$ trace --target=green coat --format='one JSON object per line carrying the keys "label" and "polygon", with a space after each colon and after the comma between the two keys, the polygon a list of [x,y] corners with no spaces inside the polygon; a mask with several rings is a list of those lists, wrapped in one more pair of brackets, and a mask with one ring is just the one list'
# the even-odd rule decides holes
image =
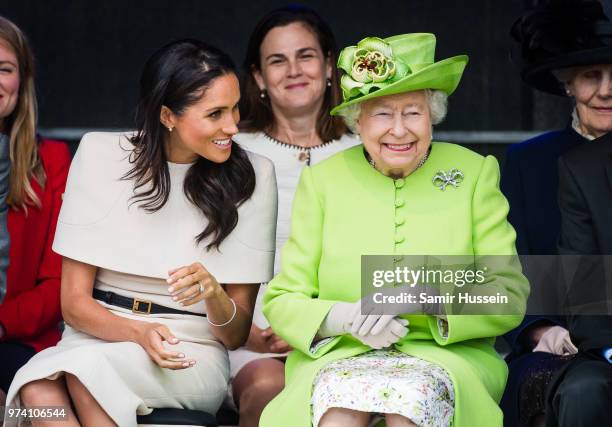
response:
{"label": "green coat", "polygon": [[[372,350],[349,335],[338,337],[312,352],[311,343],[330,308],[337,301],[358,301],[361,297],[360,256],[397,254],[414,255],[515,255],[515,232],[507,221],[508,203],[499,189],[499,168],[494,156],[485,157],[454,144],[433,143],[430,156],[423,166],[404,179],[395,181],[374,170],[365,159],[362,145],[355,146],[303,171],[294,200],[290,236],[281,253],[281,271],[270,283],[264,298],[264,312],[274,330],[294,348],[286,361],[286,387],[265,409],[259,424],[264,427],[311,426],[310,399],[314,377],[322,367],[337,359],[354,356]],[[437,317],[409,314],[410,332],[394,346],[402,352],[440,365],[449,373],[455,388],[454,427],[501,426],[503,415],[497,404],[503,392],[507,375],[507,365],[493,348],[494,338],[516,327],[523,318],[519,315],[475,316],[448,315],[448,338],[443,338],[438,330]],[[512,302],[523,312],[529,288],[517,262],[494,279],[512,295]],[[447,171],[458,168],[466,176],[459,187],[449,187],[443,192],[432,184],[432,177],[440,170]]]}

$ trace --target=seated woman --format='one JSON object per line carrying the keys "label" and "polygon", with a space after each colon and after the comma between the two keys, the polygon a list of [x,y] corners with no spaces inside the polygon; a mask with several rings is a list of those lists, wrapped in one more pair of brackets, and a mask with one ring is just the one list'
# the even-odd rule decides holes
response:
{"label": "seated woman", "polygon": [[[275,332],[296,349],[288,356],[286,387],[263,411],[261,426],[285,426],[290,419],[293,426],[367,426],[372,414],[384,414],[388,426],[499,426],[503,416],[497,404],[504,388],[507,367],[493,348],[494,338],[520,323],[529,287],[515,255],[515,232],[506,220],[508,204],[498,188],[499,170],[496,160],[452,144],[432,143],[432,124],[440,123],[446,112],[446,98],[456,89],[468,58],[464,55],[434,62],[435,38],[434,34],[406,34],[383,39],[369,38],[340,52],[338,64],[346,73],[342,78],[344,102],[331,112],[343,116],[364,142],[303,171],[295,197],[290,236],[282,252],[280,273],[270,283],[264,299],[264,312]],[[425,305],[407,304],[399,316],[361,315],[361,255],[391,254],[395,263],[407,255],[457,255],[470,258],[487,255],[505,255],[506,263],[488,273],[491,286],[504,290],[518,315],[461,315],[437,313]],[[439,175],[455,175],[439,182]]]}
{"label": "seated woman", "polygon": [[[241,131],[234,140],[247,150],[263,155],[273,161],[279,190],[279,203],[276,240],[275,272],[278,272],[280,250],[287,239],[289,232],[291,206],[301,171],[308,165],[312,165],[360,142],[349,134],[342,118],[329,115],[331,108],[341,100],[338,71],[336,67],[336,44],[331,29],[319,15],[307,8],[292,6],[271,11],[259,21],[250,37],[244,64],[244,75]],[[261,310],[265,285],[260,288],[250,334],[245,347],[230,353],[233,399],[240,410],[240,427],[258,426],[261,413],[268,402],[280,392],[284,385],[284,357],[291,348],[272,331]]]}
{"label": "seated woman", "polygon": [[[198,40],[179,40],[160,49],[146,62],[142,76],[137,114],[137,132],[133,136],[89,134],[83,138],[72,164],[53,249],[63,256],[61,307],[67,326],[59,344],[37,355],[17,373],[6,398],[11,405],[75,407],[78,421],[72,414],[64,425],[136,426],[136,414],[146,414],[156,407],[188,408],[215,413],[225,396],[230,375],[226,348],[237,348],[247,340],[258,284],[272,277],[276,215],[276,188],[273,166],[267,159],[245,152],[230,139],[237,132],[239,87],[233,64],[226,54]],[[6,418],[5,426],[15,425],[15,419]]]}
{"label": "seated woman", "polygon": [[0,241],[0,260],[3,274],[8,263],[6,279],[0,279],[0,406],[4,405],[4,398],[16,372],[37,352],[56,344],[60,337],[59,323],[61,319],[60,294],[61,257],[51,250],[54,234],[70,163],[70,152],[64,143],[38,138],[36,134],[36,102],[33,65],[34,61],[27,39],[17,26],[0,16],[0,153],[3,165],[0,179],[7,179],[10,185],[1,190],[3,204],[0,208],[0,229],[9,231]]}
{"label": "seated woman", "polygon": [[[612,131],[612,37],[612,26],[605,14],[601,3],[596,0],[570,2],[543,2],[520,17],[513,26],[512,33],[521,50],[522,81],[536,89],[558,97],[559,102],[566,102],[561,97],[571,97],[574,108],[565,128],[545,133],[534,138],[511,146],[508,151],[500,185],[510,204],[509,220],[517,232],[517,250],[522,255],[553,255],[557,253],[561,227],[558,163],[561,156]],[[544,425],[545,401],[545,391],[555,372],[575,357],[577,349],[571,339],[564,316],[534,316],[527,316],[521,325],[505,335],[513,351],[508,357],[509,369],[508,384],[501,402],[504,413],[504,425],[508,427],[538,425]],[[597,425],[598,421],[587,418],[597,412],[596,407],[608,407],[606,393],[594,393],[588,405],[594,410],[587,410],[579,398],[585,391],[577,387],[567,391],[577,394],[568,398],[565,416],[570,420],[581,417],[586,425]],[[560,300],[555,289],[561,290],[553,263],[550,278],[533,280],[534,294],[542,294],[550,301]],[[558,308],[557,313],[564,313],[564,309]],[[572,29],[569,37],[566,29]]]}

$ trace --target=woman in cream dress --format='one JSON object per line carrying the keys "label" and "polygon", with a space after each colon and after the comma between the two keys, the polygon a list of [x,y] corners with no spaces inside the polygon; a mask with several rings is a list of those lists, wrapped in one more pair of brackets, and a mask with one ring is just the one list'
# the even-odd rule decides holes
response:
{"label": "woman in cream dress", "polygon": [[[131,135],[90,133],[83,138],[71,168],[53,249],[64,257],[62,279],[62,308],[67,327],[58,345],[40,353],[18,372],[7,396],[9,404],[19,406],[58,406],[77,409],[62,425],[136,426],[136,414],[146,414],[156,407],[192,408],[215,413],[225,396],[230,373],[226,348],[238,348],[248,336],[258,284],[272,276],[276,219],[276,187],[273,166],[265,158],[245,152],[230,140],[237,131],[239,88],[231,59],[219,50],[195,40],[181,40],[163,47],[147,61],[141,79],[141,94],[137,112],[138,133]],[[19,424],[7,415],[4,422],[8,427]]]}

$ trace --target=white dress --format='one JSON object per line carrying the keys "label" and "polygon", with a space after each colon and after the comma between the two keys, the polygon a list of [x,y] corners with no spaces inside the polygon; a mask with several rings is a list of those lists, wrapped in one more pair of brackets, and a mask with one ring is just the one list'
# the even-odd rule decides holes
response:
{"label": "white dress", "polygon": [[368,425],[376,425],[383,414],[399,414],[421,427],[452,427],[455,400],[453,384],[448,373],[438,365],[403,353],[391,348],[378,350],[373,350],[357,356],[334,361],[321,369],[313,382],[311,402],[313,427],[318,427],[321,418],[330,408],[345,408],[373,414]]}
{"label": "white dress", "polygon": [[[280,142],[261,132],[255,133],[241,133],[232,138],[245,149],[266,157],[274,163],[278,188],[278,218],[276,232],[276,252],[274,268],[275,275],[280,269],[280,257],[281,249],[289,236],[291,216],[291,208],[300,175],[304,167],[318,163],[337,153],[360,143],[356,137],[349,135],[345,135],[338,139],[308,149]],[[234,351],[230,351],[231,377],[235,376],[245,364],[258,359],[283,356],[277,353],[255,353],[243,347]],[[269,324],[263,315],[263,297],[266,285],[262,284],[259,291],[252,322],[262,329],[268,328]]]}
{"label": "white dress", "polygon": [[[184,178],[191,165],[168,163],[171,181],[170,197],[163,208],[150,215],[131,202],[133,182],[120,179],[131,166],[127,160],[131,145],[122,134],[87,134],[82,140],[71,167],[53,248],[61,255],[99,267],[94,286],[99,289],[146,300],[179,310],[205,313],[204,301],[184,308],[171,300],[165,280],[169,269],[199,261],[222,283],[259,283],[272,277],[276,220],[276,188],[273,164],[259,155],[248,153],[256,174],[256,188],[251,198],[240,206],[238,224],[217,250],[205,251],[205,242],[199,245],[193,240],[206,226],[207,221],[200,211],[188,201],[182,190]],[[7,395],[8,405],[20,406],[19,389],[29,382],[42,378],[56,379],[67,371],[79,378],[117,425],[124,427],[136,426],[136,414],[149,414],[156,407],[195,409],[215,413],[225,397],[229,376],[229,366],[226,348],[212,335],[205,317],[182,314],[139,315],[125,309],[99,302],[116,315],[146,322],[157,322],[166,325],[181,342],[168,347],[196,360],[196,366],[181,370],[164,369],[155,364],[140,345],[130,342],[107,342],[67,326],[58,344],[37,354],[18,371]],[[17,425],[17,419],[4,419],[6,427]]]}

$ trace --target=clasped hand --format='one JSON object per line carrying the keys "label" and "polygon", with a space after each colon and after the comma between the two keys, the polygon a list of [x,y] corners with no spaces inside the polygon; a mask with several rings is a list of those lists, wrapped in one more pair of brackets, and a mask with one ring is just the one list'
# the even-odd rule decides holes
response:
{"label": "clasped hand", "polygon": [[568,330],[560,326],[548,326],[542,334],[537,344],[533,350],[533,352],[545,352],[557,355],[569,355],[576,354],[578,350],[571,340],[571,338]]}
{"label": "clasped hand", "polygon": [[408,332],[408,320],[399,318],[395,315],[383,314],[374,314],[362,312],[362,304],[360,300],[354,303],[340,302],[332,306],[319,331],[320,337],[328,337],[346,334],[350,334],[361,342],[375,349],[379,349],[391,346],[405,336]]}
{"label": "clasped hand", "polygon": [[258,353],[273,353],[282,354],[290,351],[293,349],[284,340],[274,333],[270,327],[263,329],[252,323],[250,333],[246,345],[245,345],[247,349]]}

